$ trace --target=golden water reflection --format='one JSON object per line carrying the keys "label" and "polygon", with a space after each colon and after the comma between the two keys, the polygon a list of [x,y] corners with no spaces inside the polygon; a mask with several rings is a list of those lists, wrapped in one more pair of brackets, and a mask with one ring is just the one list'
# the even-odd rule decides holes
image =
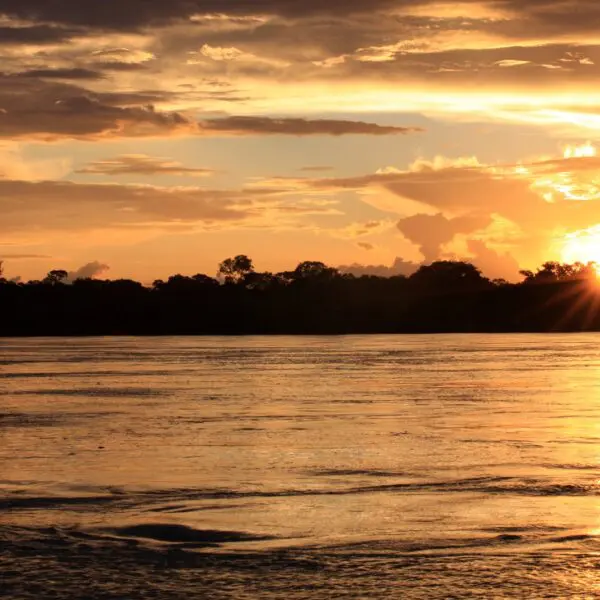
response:
{"label": "golden water reflection", "polygon": [[0,524],[22,527],[45,526],[122,532],[133,526],[183,526],[188,531],[231,531],[250,535],[210,546],[210,552],[283,548],[360,548],[367,553],[391,548],[396,556],[505,555],[524,557],[532,553],[583,553],[592,557],[599,553],[600,336],[584,334],[532,336],[361,336],[318,338],[199,338],[51,340],[11,340],[0,342],[7,360],[0,436],[1,494],[10,509],[0,517]]}

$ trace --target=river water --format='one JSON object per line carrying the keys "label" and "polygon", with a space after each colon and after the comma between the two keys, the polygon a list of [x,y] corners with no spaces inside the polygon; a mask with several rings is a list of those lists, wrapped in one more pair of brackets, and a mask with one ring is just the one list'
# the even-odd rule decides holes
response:
{"label": "river water", "polygon": [[117,338],[0,340],[0,594],[16,599],[261,598],[600,598],[600,334],[547,335]]}

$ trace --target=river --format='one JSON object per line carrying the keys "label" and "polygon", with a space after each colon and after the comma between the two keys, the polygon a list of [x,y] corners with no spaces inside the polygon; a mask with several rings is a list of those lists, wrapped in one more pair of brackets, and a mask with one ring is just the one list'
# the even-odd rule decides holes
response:
{"label": "river", "polygon": [[280,598],[600,598],[600,334],[548,334],[544,335],[471,335],[284,337],[49,338],[0,340],[0,591],[13,599]]}

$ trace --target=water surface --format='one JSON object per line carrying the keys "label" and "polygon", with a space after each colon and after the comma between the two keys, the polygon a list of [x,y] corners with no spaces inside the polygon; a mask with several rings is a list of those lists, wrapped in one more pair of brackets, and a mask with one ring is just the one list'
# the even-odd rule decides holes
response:
{"label": "water surface", "polygon": [[524,335],[11,339],[0,340],[0,572],[3,591],[12,598],[403,598],[600,597],[600,334]]}

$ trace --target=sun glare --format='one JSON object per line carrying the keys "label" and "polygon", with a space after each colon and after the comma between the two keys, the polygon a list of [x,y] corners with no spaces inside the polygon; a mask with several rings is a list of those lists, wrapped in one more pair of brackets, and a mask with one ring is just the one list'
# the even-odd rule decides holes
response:
{"label": "sun glare", "polygon": [[568,234],[565,236],[561,254],[562,261],[569,264],[579,262],[586,264],[591,262],[595,264],[596,273],[600,276],[600,225],[596,225],[585,230],[578,231]]}

